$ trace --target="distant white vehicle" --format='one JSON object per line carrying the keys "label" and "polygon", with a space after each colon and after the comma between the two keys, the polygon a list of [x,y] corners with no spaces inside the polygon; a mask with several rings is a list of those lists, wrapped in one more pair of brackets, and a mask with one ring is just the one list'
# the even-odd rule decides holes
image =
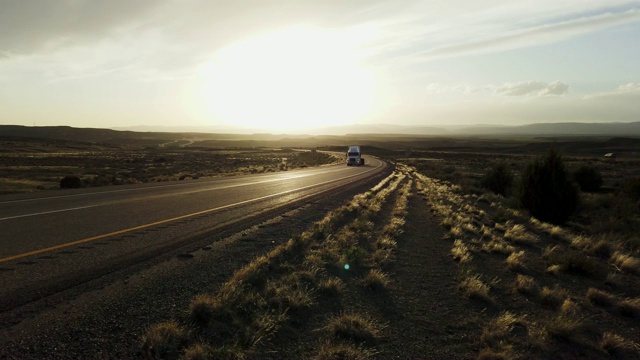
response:
{"label": "distant white vehicle", "polygon": [[362,157],[362,152],[361,154],[360,146],[349,146],[347,153],[347,157],[346,162],[347,166],[353,166],[364,165],[366,161]]}

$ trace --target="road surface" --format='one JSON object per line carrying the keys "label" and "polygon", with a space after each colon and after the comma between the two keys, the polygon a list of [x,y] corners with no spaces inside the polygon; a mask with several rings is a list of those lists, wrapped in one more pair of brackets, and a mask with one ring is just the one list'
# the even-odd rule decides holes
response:
{"label": "road surface", "polygon": [[304,201],[355,182],[361,182],[383,172],[388,165],[375,158],[367,158],[367,165],[362,167],[330,166],[287,172],[213,179],[45,192],[38,193],[0,196],[0,283],[0,311],[4,311],[126,267],[172,251],[193,250],[225,229],[237,227],[294,202]]}

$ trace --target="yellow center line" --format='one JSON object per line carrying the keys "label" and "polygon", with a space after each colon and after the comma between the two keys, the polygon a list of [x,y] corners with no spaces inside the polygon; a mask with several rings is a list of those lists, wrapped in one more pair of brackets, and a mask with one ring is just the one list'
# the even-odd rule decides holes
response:
{"label": "yellow center line", "polygon": [[147,228],[192,217],[225,209],[278,196],[322,185],[329,183],[343,180],[368,173],[377,169],[382,166],[382,162],[378,167],[365,172],[352,175],[311,185],[285,191],[239,202],[197,212],[155,222],[137,226],[87,238],[40,249],[6,257],[0,259],[0,263],[19,259],[52,251],[105,238],[114,236]]}

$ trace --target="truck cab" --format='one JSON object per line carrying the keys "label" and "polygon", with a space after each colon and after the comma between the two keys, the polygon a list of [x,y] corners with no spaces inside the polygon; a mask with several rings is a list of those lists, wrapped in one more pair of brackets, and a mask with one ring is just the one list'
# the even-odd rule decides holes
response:
{"label": "truck cab", "polygon": [[361,153],[360,146],[349,146],[346,156],[346,162],[347,166],[353,166],[364,165],[364,160]]}

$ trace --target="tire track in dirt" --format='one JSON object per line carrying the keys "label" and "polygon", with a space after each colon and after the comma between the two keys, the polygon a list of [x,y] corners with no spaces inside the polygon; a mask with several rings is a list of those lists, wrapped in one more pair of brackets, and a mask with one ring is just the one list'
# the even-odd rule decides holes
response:
{"label": "tire track in dirt", "polygon": [[381,305],[390,307],[381,309],[388,323],[384,340],[379,347],[380,354],[385,358],[387,354],[397,358],[429,358],[433,359],[452,358],[474,358],[477,351],[476,339],[481,327],[480,314],[461,295],[457,288],[458,266],[450,257],[450,242],[443,239],[445,232],[433,215],[427,202],[414,190],[414,196],[410,197],[404,235],[398,239],[398,246],[395,262],[389,267],[394,283],[389,295],[389,300]]}

